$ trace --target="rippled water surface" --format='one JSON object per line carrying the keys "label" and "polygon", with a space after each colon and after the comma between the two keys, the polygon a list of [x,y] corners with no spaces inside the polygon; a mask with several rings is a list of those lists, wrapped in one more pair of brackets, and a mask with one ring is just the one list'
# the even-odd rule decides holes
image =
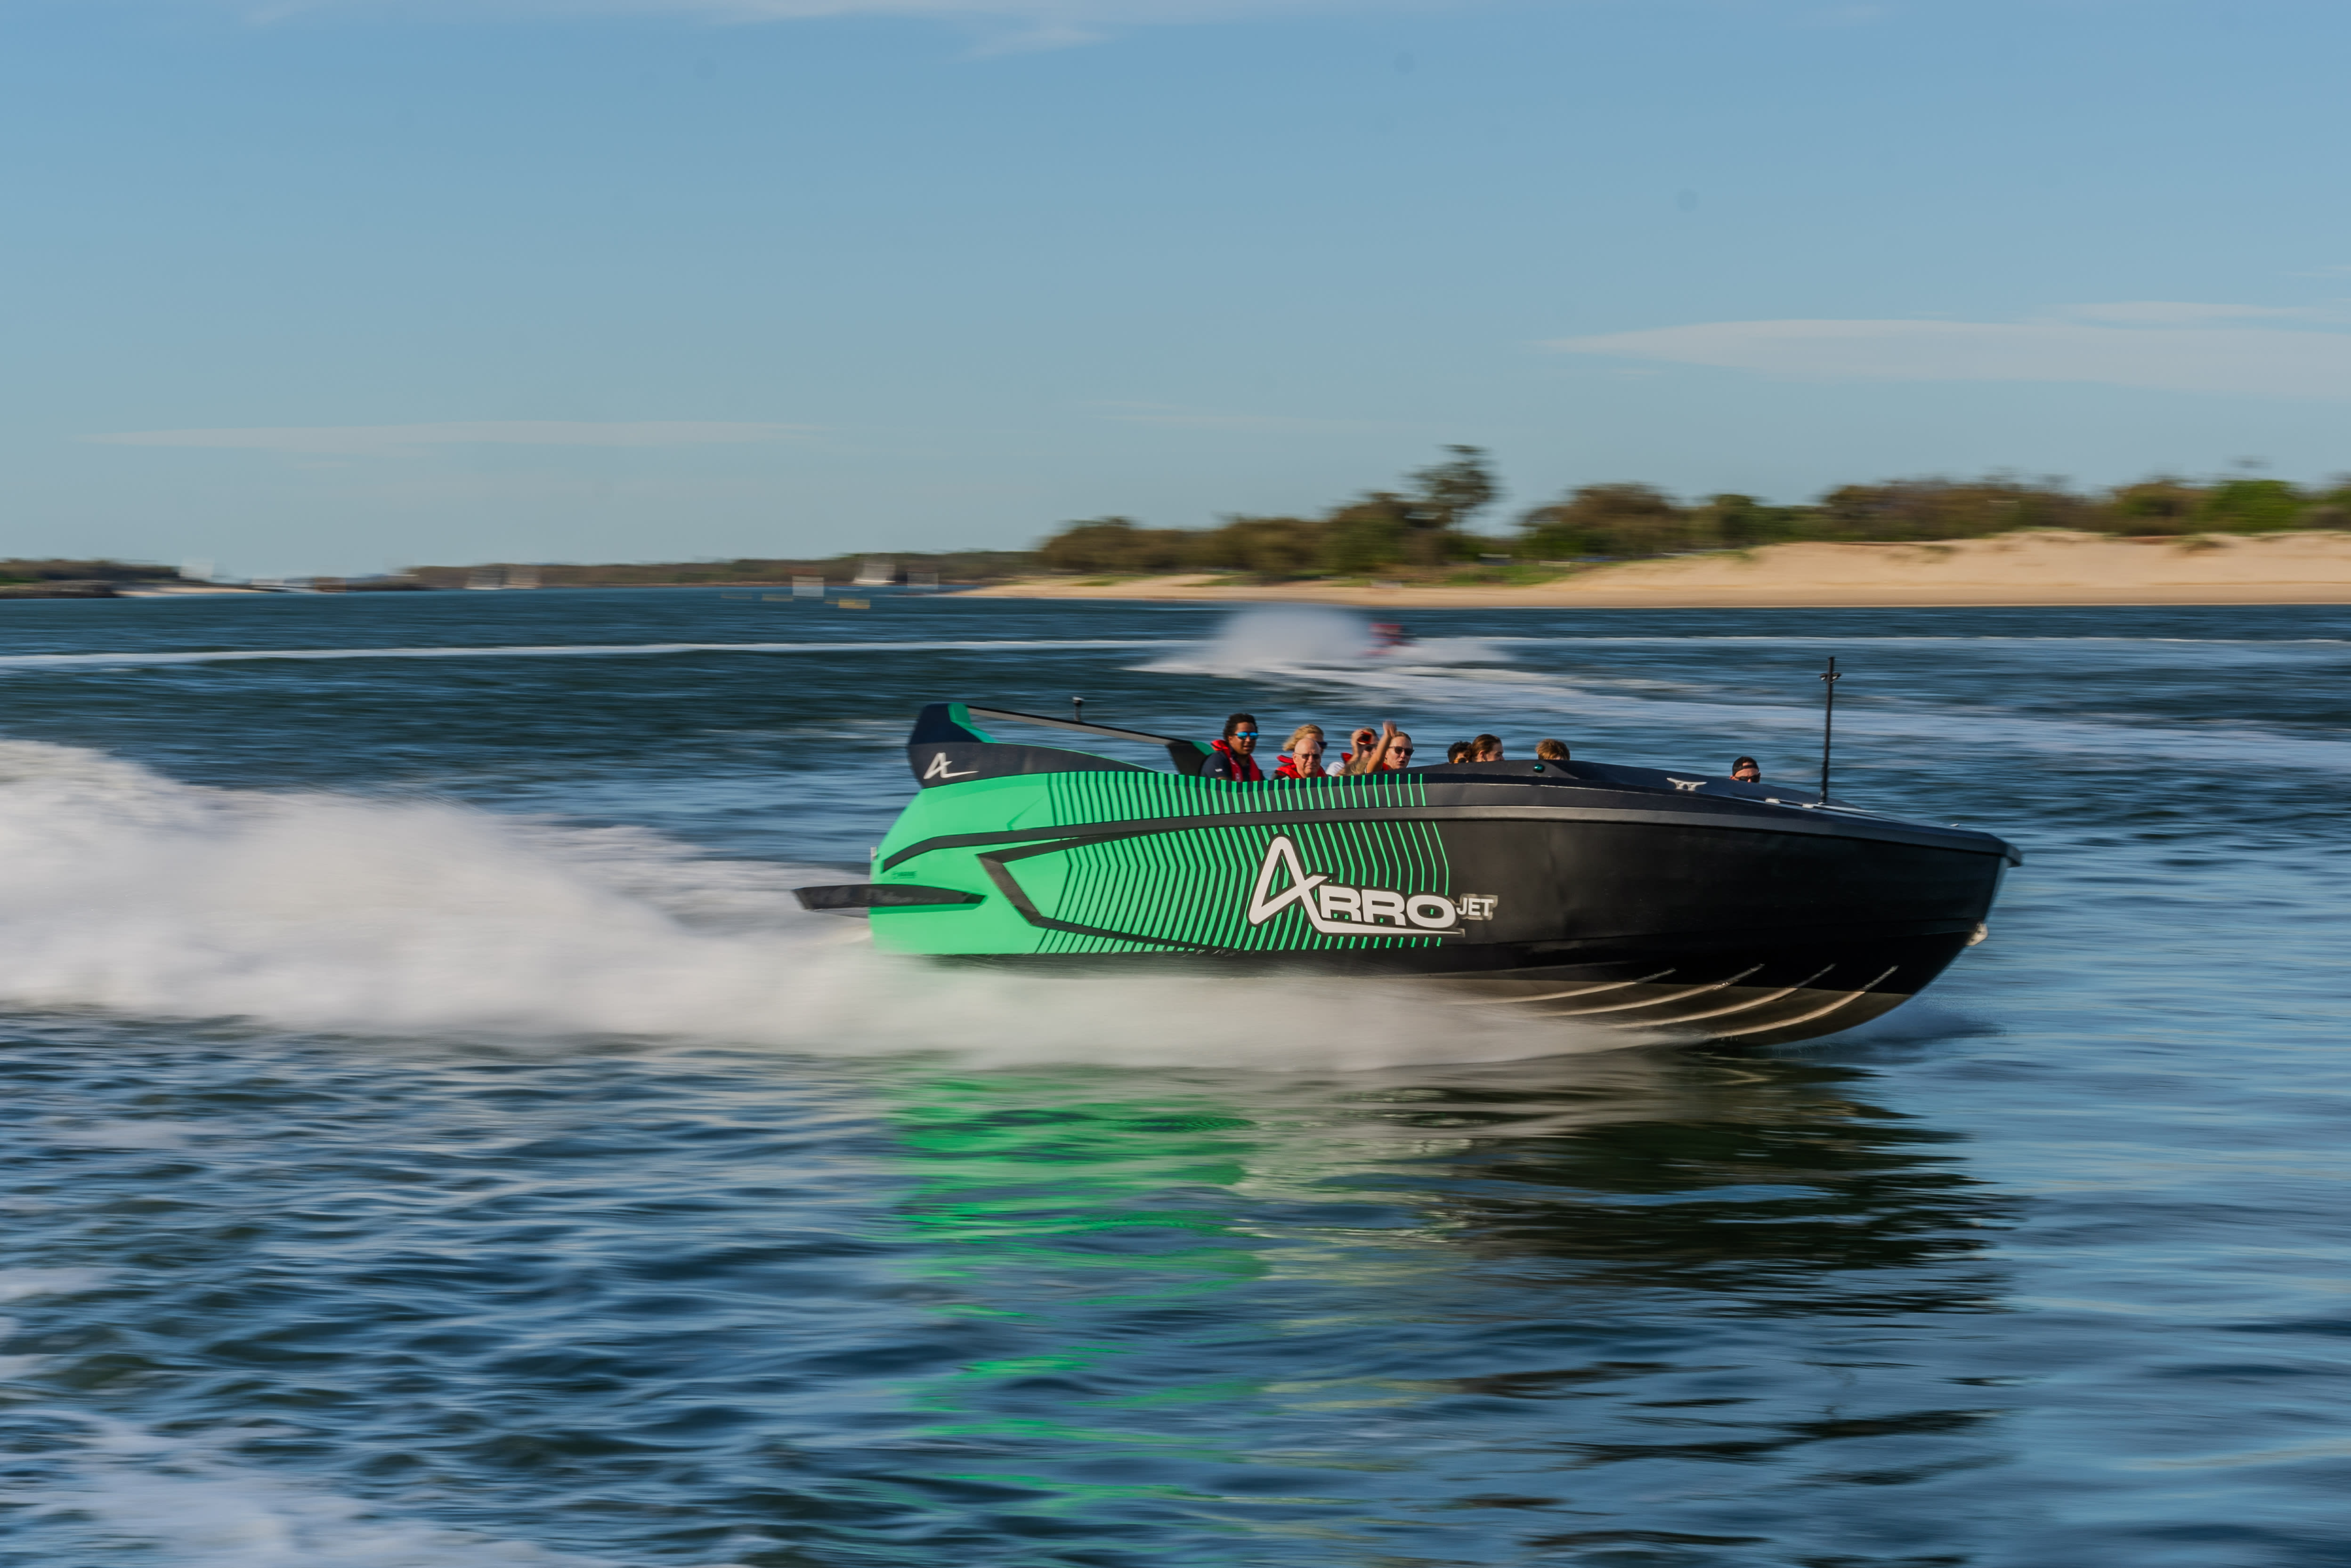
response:
{"label": "rippled water surface", "polygon": [[[2345,1071],[2351,612],[2325,609],[1423,613],[1409,655],[1362,660],[1343,615],[887,597],[862,612],[694,590],[5,604],[0,640],[0,1563],[73,1565],[2203,1565],[2351,1564],[2351,1078]],[[1037,981],[880,961],[855,922],[800,914],[787,890],[860,861],[911,789],[899,744],[919,702],[954,696],[1200,735],[1241,706],[1273,730],[1397,717],[1427,746],[1491,727],[1520,753],[1549,734],[1592,758],[1718,770],[1742,751],[1790,783],[1816,769],[1820,664],[1839,655],[1840,790],[1865,805],[2000,831],[2027,852],[1980,946],[1920,1000],[1856,1034],[1758,1053],[1645,1044],[1448,1013],[1412,996],[1299,982]]]}

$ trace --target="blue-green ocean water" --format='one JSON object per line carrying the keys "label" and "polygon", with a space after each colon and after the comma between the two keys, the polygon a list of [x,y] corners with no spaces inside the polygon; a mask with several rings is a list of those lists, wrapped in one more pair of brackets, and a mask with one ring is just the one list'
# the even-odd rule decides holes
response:
{"label": "blue-green ocean water", "polygon": [[[877,596],[871,610],[653,591],[5,604],[0,625],[0,1563],[73,1565],[2077,1565],[2351,1564],[2351,1076],[2346,1073],[2351,611],[2304,609],[1419,614],[1416,653],[1364,660],[1339,616]],[[1593,758],[1717,769],[1744,751],[1792,783],[1814,769],[1822,659],[1841,657],[1839,791],[1864,804],[1998,831],[2028,852],[1980,946],[1925,998],[1862,1033],[1763,1052],[1719,1052],[1489,1022],[1372,987],[977,977],[877,960],[855,922],[799,914],[785,891],[859,861],[911,789],[898,745],[918,703],[952,695],[1198,734],[1245,705],[1271,730],[1397,717],[1428,746],[1491,727],[1520,754],[1548,734]]]}

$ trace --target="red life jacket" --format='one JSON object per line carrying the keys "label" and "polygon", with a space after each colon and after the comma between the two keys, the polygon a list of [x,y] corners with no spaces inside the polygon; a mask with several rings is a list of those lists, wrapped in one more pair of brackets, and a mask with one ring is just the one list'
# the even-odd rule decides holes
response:
{"label": "red life jacket", "polygon": [[1213,743],[1215,751],[1224,754],[1231,768],[1229,777],[1236,781],[1263,781],[1264,775],[1253,757],[1233,751],[1226,739],[1220,738]]}
{"label": "red life jacket", "polygon": [[1310,773],[1301,771],[1293,756],[1284,754],[1273,775],[1276,779],[1303,779],[1319,778],[1323,776],[1320,771]]}

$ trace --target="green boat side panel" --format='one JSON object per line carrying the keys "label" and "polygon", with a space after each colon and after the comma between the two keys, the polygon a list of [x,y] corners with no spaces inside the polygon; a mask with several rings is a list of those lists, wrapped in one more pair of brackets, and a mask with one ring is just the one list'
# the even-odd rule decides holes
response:
{"label": "green boat side panel", "polygon": [[[1450,870],[1439,828],[1430,822],[1363,821],[1196,825],[1197,818],[1426,805],[1424,781],[1414,775],[1241,784],[1145,771],[1022,775],[931,789],[918,794],[876,852],[877,868],[916,844],[986,834],[988,842],[936,844],[878,873],[876,881],[956,889],[982,896],[979,904],[874,909],[870,918],[876,945],[885,950],[935,954],[1329,950],[1432,946],[1450,939],[1397,919],[1351,936],[1317,928],[1311,894],[1280,898],[1302,875],[1342,886],[1450,897]],[[1253,894],[1281,906],[1252,923]],[[1066,838],[1059,834],[1088,829],[1117,837]]]}

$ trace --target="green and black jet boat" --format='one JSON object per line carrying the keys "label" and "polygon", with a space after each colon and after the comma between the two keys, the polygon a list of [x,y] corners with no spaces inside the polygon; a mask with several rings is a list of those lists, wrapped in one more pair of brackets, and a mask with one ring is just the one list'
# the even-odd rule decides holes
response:
{"label": "green and black jet boat", "polygon": [[[866,913],[879,949],[1068,972],[1180,967],[1416,977],[1468,1005],[1757,1044],[1843,1030],[1887,1011],[1924,988],[1982,933],[2013,846],[1985,832],[1897,820],[1771,786],[1588,761],[1453,763],[1359,777],[1243,782],[1197,777],[1207,753],[1187,739],[956,703],[925,706],[907,746],[918,791],[874,852],[871,882],[797,890],[805,907]],[[1038,726],[1166,747],[1172,771],[1061,747],[999,742],[981,723]]]}

